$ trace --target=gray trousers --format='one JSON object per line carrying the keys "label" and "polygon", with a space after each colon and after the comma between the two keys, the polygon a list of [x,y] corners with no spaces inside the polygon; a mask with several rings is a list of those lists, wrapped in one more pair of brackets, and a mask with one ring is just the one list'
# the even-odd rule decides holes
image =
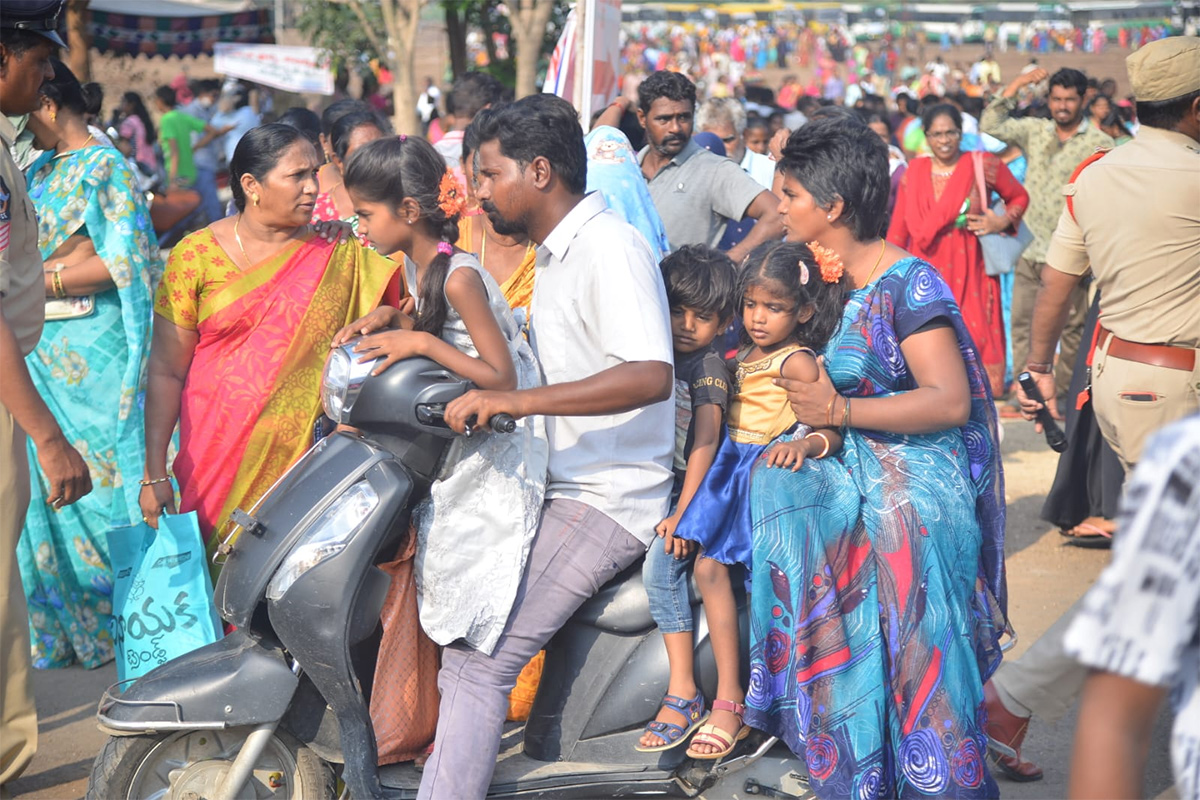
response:
{"label": "gray trousers", "polygon": [[1001,701],[1008,711],[1019,716],[1035,716],[1044,723],[1053,724],[1063,717],[1079,697],[1088,669],[1069,656],[1064,650],[1063,641],[1068,628],[1082,602],[1082,597],[1066,611],[1019,659],[1004,662],[993,676],[992,682]]}
{"label": "gray trousers", "polygon": [[423,771],[418,800],[472,800],[485,797],[492,775],[508,706],[508,696],[524,666],[566,622],[577,609],[615,575],[644,555],[647,546],[603,513],[574,499],[547,500],[510,617],[493,653],[489,657],[459,642],[444,648],[438,682],[441,698],[434,751]]}

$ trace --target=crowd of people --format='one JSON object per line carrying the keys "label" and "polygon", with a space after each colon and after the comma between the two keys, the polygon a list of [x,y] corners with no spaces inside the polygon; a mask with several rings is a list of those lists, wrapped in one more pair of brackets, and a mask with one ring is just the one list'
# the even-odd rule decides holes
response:
{"label": "crowd of people", "polygon": [[[320,376],[329,349],[349,343],[380,372],[397,360],[423,355],[478,387],[447,406],[444,419],[458,433],[504,412],[519,421],[515,434],[466,438],[413,516],[412,570],[424,635],[442,647],[436,737],[422,724],[390,751],[426,757],[420,797],[483,797],[491,777],[511,688],[552,635],[610,578],[645,558],[644,584],[669,660],[666,696],[635,747],[653,753],[682,746],[697,761],[728,757],[754,728],[778,737],[803,761],[817,796],[999,795],[993,771],[1019,782],[1043,777],[1021,750],[1031,717],[1054,720],[1084,691],[1084,717],[1115,713],[1125,726],[1081,725],[1071,792],[1086,796],[1100,776],[1137,774],[1140,738],[1169,687],[1181,686],[1174,748],[1181,794],[1198,798],[1195,653],[1198,598],[1200,265],[1200,40],[1176,36],[1141,47],[1128,59],[1131,99],[1074,69],[1028,69],[1005,85],[989,55],[958,75],[937,56],[921,73],[905,75],[899,41],[849,45],[833,31],[717,31],[637,42],[622,96],[582,126],[573,106],[549,94],[511,100],[495,78],[473,71],[430,98],[429,136],[398,135],[368,102],[342,98],[318,113],[295,107],[264,123],[252,91],[210,80],[156,90],[153,116],[137,93],[125,93],[102,130],[100,86],[80,82],[55,55],[62,43],[45,15],[6,10],[0,42],[0,374],[0,616],[4,641],[1,785],[25,769],[38,740],[28,667],[98,666],[114,658],[108,530],[194,511],[210,550],[230,536],[234,509],[250,507],[324,432]],[[1017,661],[1001,656],[1008,634],[1001,417],[1032,416],[1066,409],[1069,444],[1042,514],[1076,544],[1119,546],[1098,586]],[[702,598],[719,681],[713,698],[696,685],[689,583],[694,577]],[[769,61],[817,66],[819,92],[787,80],[776,92],[747,79]],[[147,189],[194,191],[198,210],[157,225]],[[749,637],[739,630],[738,597],[749,594]],[[1045,401],[1014,384],[1028,371]],[[163,263],[160,234],[177,240]]]}

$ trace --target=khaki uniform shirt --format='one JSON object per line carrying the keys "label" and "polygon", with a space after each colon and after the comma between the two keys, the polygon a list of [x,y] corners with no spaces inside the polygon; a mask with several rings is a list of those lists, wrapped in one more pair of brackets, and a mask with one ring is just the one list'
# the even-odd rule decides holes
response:
{"label": "khaki uniform shirt", "polygon": [[1097,128],[1085,116],[1073,135],[1064,142],[1058,138],[1055,122],[1050,119],[1010,117],[1017,104],[1016,98],[997,97],[985,110],[980,120],[980,128],[983,132],[1021,148],[1027,160],[1025,187],[1029,194],[1029,206],[1023,218],[1035,238],[1022,256],[1031,262],[1044,262],[1051,237],[1064,205],[1062,190],[1077,166],[1098,148],[1113,147],[1113,140]]}
{"label": "khaki uniform shirt", "polygon": [[1169,344],[1200,348],[1200,143],[1181,133],[1143,126],[1136,137],[1085,168],[1073,185],[1064,190],[1073,194],[1074,220],[1065,208],[1060,218],[1046,260],[1056,271],[1082,276],[1091,266],[1101,298],[1103,326],[1122,339],[1147,344]]}
{"label": "khaki uniform shirt", "polygon": [[27,355],[34,350],[41,336],[45,312],[45,300],[43,263],[38,247],[38,225],[32,202],[28,194],[25,179],[13,160],[9,150],[18,135],[8,119],[0,115],[0,212],[0,294],[3,298],[2,311],[23,355]]}

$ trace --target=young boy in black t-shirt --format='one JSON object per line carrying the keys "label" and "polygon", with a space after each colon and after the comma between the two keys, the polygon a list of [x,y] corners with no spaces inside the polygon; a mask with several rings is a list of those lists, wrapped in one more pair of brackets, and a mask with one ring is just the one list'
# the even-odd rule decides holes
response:
{"label": "young boy in black t-shirt", "polygon": [[643,573],[653,618],[663,634],[671,670],[668,690],[657,718],[648,723],[637,750],[648,753],[667,750],[683,742],[708,716],[703,697],[694,682],[692,612],[688,596],[688,567],[694,554],[695,543],[674,537],[675,528],[710,467],[717,452],[729,396],[729,370],[713,342],[727,327],[735,311],[736,269],[726,254],[702,245],[688,245],[667,256],[660,264],[666,286],[672,326],[675,368],[676,444],[674,463],[673,512],[655,528],[663,543],[651,543]]}

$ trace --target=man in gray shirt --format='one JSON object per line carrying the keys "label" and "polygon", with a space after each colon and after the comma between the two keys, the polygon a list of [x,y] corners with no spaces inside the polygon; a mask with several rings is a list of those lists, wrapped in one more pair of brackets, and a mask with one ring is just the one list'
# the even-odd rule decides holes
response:
{"label": "man in gray shirt", "polygon": [[727,254],[738,264],[760,243],[780,239],[783,234],[782,219],[778,213],[779,199],[742,170],[738,164],[709,152],[692,142],[696,92],[694,84],[684,75],[662,70],[649,76],[638,87],[638,118],[646,133],[648,143],[638,156],[651,196],[662,219],[672,249],[691,244],[715,245],[727,223],[749,217],[758,220],[751,232]]}

